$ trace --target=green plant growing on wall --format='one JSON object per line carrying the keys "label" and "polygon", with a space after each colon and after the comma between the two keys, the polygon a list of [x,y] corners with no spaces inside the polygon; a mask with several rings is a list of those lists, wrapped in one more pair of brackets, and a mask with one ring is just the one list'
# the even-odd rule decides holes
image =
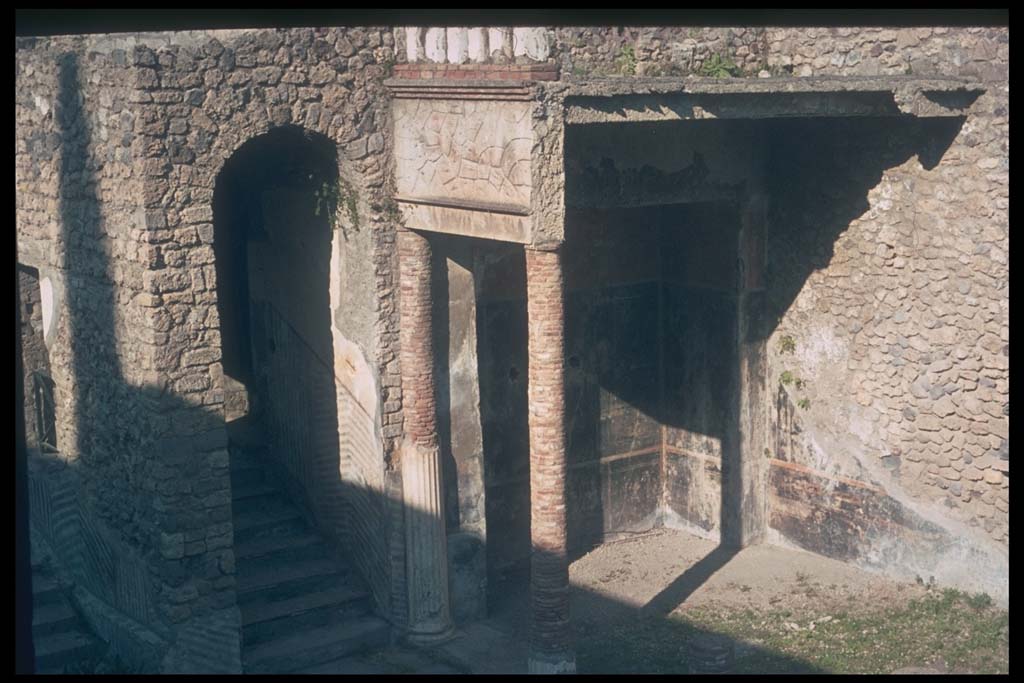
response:
{"label": "green plant growing on wall", "polygon": [[787,370],[781,373],[779,380],[782,385],[787,386],[794,381],[794,377],[791,371]]}
{"label": "green plant growing on wall", "polygon": [[705,60],[698,71],[698,75],[706,77],[719,78],[725,78],[738,76],[742,73],[740,68],[729,58],[716,53]]}
{"label": "green plant growing on wall", "polygon": [[798,400],[797,404],[800,409],[807,410],[810,406],[810,400],[806,397]]}
{"label": "green plant growing on wall", "polygon": [[796,378],[794,383],[797,390],[801,390],[805,388],[807,384],[806,380],[800,378]]}
{"label": "green plant growing on wall", "polygon": [[[339,189],[336,183],[333,183],[327,180],[322,180],[314,191],[316,202],[314,213],[316,216],[327,215],[332,224],[334,223],[339,197]],[[314,178],[311,174],[310,179]]]}
{"label": "green plant growing on wall", "polygon": [[622,75],[634,75],[637,67],[637,61],[634,48],[631,46],[624,46],[615,60],[616,71]]}
{"label": "green plant growing on wall", "polygon": [[796,347],[795,339],[791,336],[785,335],[779,338],[779,352],[785,354],[794,352]]}
{"label": "green plant growing on wall", "polygon": [[338,229],[338,214],[339,208],[343,208],[353,229],[358,230],[359,226],[358,201],[356,193],[350,184],[342,178],[328,180],[322,180],[317,186],[314,193],[316,199],[315,216],[326,215],[333,229]]}

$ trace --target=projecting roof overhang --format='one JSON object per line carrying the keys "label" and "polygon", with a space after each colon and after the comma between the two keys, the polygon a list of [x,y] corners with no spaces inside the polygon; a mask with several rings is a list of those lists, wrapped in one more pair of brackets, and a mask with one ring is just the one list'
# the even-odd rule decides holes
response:
{"label": "projecting roof overhang", "polygon": [[985,87],[977,83],[960,79],[939,77],[879,77],[738,78],[721,79],[699,78],[645,78],[613,77],[582,79],[541,85],[564,99],[566,124],[615,123],[704,119],[753,119],[807,117],[891,116],[946,117],[964,116]]}

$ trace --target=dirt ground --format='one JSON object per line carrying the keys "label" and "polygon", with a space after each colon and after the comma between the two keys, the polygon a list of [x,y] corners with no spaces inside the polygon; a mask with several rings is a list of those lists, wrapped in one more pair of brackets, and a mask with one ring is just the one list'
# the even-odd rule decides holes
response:
{"label": "dirt ground", "polygon": [[[730,557],[721,557],[722,564],[712,559],[703,573],[699,569],[694,578],[650,608],[663,615],[670,611],[678,613],[709,606],[722,610],[767,609],[807,611],[849,610],[851,602],[871,605],[901,603],[924,596],[927,591],[923,586],[890,581],[834,560],[796,550],[767,545],[748,547]],[[573,563],[570,570],[570,580],[577,588],[603,596],[615,603],[643,608],[716,549],[717,543],[672,530],[662,529],[629,539],[605,544]],[[601,602],[584,600],[579,607],[600,606]]]}
{"label": "dirt ground", "polygon": [[[788,548],[764,545],[731,552],[684,532],[662,529],[600,546],[570,565],[571,611],[579,673],[689,673],[692,660],[690,645],[703,637],[725,637],[734,647],[733,671],[759,673],[825,673],[1004,672],[1008,669],[1008,612],[994,607],[986,596],[970,596],[953,590],[888,580],[836,561]],[[530,619],[528,569],[491,586],[490,618],[464,628],[453,642],[442,648],[442,659],[462,671],[488,673],[524,672]]]}

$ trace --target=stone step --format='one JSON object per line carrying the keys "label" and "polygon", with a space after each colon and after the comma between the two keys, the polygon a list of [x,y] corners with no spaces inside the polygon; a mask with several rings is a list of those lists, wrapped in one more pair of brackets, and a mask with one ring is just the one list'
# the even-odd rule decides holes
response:
{"label": "stone step", "polygon": [[251,646],[300,631],[320,627],[369,614],[372,606],[369,592],[348,585],[342,584],[335,588],[304,593],[291,598],[269,602],[261,598],[240,605],[243,628],[243,644]]}
{"label": "stone step", "polygon": [[375,616],[364,616],[337,624],[292,634],[286,637],[277,638],[250,648],[243,648],[243,670],[247,673],[285,673],[335,660],[358,651],[385,645],[388,641],[389,628],[387,622]]}
{"label": "stone step", "polygon": [[445,663],[433,660],[432,655],[417,650],[392,648],[388,650],[386,656],[382,657],[367,656],[358,654],[348,656],[329,662],[301,669],[295,672],[299,674],[370,675],[390,674],[392,675],[405,673],[450,675],[468,673]]}
{"label": "stone step", "polygon": [[354,585],[353,577],[341,574],[319,574],[287,581],[260,589],[238,594],[238,602],[240,609],[247,608],[250,603],[260,603],[279,602],[318,592],[334,590],[340,587]]}
{"label": "stone step", "polygon": [[295,506],[279,501],[275,501],[261,508],[242,511],[236,511],[234,515],[234,534],[236,543],[242,543],[260,538],[276,536],[285,536],[307,532],[307,525],[300,512]]}
{"label": "stone step", "polygon": [[30,560],[31,571],[35,573],[36,572],[44,571],[51,560],[48,557],[36,554],[37,552],[35,547],[31,547]]}
{"label": "stone step", "polygon": [[64,671],[63,667],[56,667],[40,668],[37,666],[34,674],[41,675],[63,675]]}
{"label": "stone step", "polygon": [[63,600],[63,593],[59,585],[51,578],[37,574],[33,574],[32,579],[32,599],[34,608],[55,604],[60,604]]}
{"label": "stone step", "polygon": [[34,639],[46,635],[67,632],[75,629],[78,625],[78,615],[64,601],[55,603],[37,606],[33,605],[33,617],[32,630]]}
{"label": "stone step", "polygon": [[73,632],[53,634],[34,639],[37,670],[56,669],[63,671],[65,667],[79,663],[90,658],[99,657],[103,654],[103,644],[94,637],[80,632]]}
{"label": "stone step", "polygon": [[[261,591],[270,591],[279,594],[283,597],[293,595],[295,590],[301,588],[300,583],[324,577],[334,577],[340,581],[346,576],[332,559],[294,560],[278,560],[267,563],[247,562],[238,565],[237,580],[237,590],[240,601],[249,594]],[[273,595],[268,595],[268,599],[274,599]]]}
{"label": "stone step", "polygon": [[325,557],[328,549],[320,537],[312,533],[300,533],[291,535],[266,537],[253,539],[242,543],[236,543],[235,550],[236,562],[240,564],[248,560],[252,560],[277,553],[286,553],[294,559],[312,559],[316,557]]}

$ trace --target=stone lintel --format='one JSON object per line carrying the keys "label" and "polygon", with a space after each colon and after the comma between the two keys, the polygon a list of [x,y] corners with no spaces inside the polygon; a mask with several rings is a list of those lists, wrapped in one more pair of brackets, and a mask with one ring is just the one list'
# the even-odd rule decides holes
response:
{"label": "stone lintel", "polygon": [[957,79],[888,77],[835,78],[738,79],[590,79],[571,83],[561,90],[566,100],[566,123],[575,124],[712,119],[747,119],[804,117],[889,116],[909,115],[935,117],[963,116],[984,89],[981,85]]}
{"label": "stone lintel", "polygon": [[480,207],[471,207],[449,199],[444,205],[438,200],[416,199],[397,200],[405,223],[408,228],[526,244],[531,242],[531,218],[528,214],[528,209],[517,207],[492,207],[490,211]]}

